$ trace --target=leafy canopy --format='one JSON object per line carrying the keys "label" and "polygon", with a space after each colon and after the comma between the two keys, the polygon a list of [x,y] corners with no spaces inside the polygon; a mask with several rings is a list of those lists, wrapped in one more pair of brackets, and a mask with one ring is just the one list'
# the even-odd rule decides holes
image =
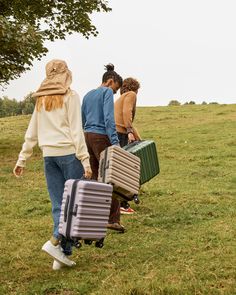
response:
{"label": "leafy canopy", "polygon": [[33,61],[36,57],[39,61],[48,50],[44,46],[44,41],[47,40],[53,41],[57,39],[65,39],[66,35],[78,32],[87,38],[91,35],[97,36],[98,33],[90,18],[90,14],[94,12],[107,12],[111,10],[108,6],[107,1],[103,0],[58,0],[54,1],[48,0],[0,0],[0,85],[4,85],[12,79],[18,78],[20,74],[29,69]]}

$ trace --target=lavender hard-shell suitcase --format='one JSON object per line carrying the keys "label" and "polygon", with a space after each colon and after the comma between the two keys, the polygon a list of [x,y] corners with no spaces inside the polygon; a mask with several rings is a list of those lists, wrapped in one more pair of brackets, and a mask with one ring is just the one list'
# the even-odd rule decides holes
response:
{"label": "lavender hard-shell suitcase", "polygon": [[68,239],[73,241],[75,246],[78,248],[82,245],[78,240],[84,240],[86,244],[90,244],[96,240],[95,247],[103,247],[103,241],[106,235],[107,225],[110,212],[112,192],[113,188],[111,185],[94,181],[78,180],[71,179],[66,181],[63,196],[59,227],[59,233]]}
{"label": "lavender hard-shell suitcase", "polygon": [[113,191],[113,196],[121,200],[129,201],[133,200],[139,204],[138,195],[140,184],[139,185],[140,173],[140,159],[136,156],[126,151],[118,146],[111,146],[107,148],[100,154],[99,171],[98,181],[111,184],[114,186]]}

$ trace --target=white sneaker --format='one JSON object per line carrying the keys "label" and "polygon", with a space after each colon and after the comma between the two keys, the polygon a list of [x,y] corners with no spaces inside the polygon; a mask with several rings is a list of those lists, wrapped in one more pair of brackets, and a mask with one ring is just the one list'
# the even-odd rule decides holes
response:
{"label": "white sneaker", "polygon": [[52,269],[55,270],[59,270],[65,265],[60,262],[56,260],[54,260],[53,263]]}
{"label": "white sneaker", "polygon": [[74,261],[72,261],[66,257],[66,256],[62,251],[60,245],[54,246],[51,242],[50,240],[43,245],[42,250],[49,254],[51,256],[56,260],[62,264],[69,266],[72,266],[76,264]]}
{"label": "white sneaker", "polygon": [[[56,260],[53,261],[52,269],[55,270],[59,270],[67,266],[65,266],[65,265],[60,262]],[[73,266],[77,265],[76,264],[76,263],[72,261],[73,263],[72,267]]]}

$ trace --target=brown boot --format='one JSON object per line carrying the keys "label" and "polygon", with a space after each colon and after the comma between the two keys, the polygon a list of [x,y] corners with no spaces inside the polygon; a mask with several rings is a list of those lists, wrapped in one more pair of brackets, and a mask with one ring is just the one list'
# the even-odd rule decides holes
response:
{"label": "brown boot", "polygon": [[108,229],[115,230],[123,233],[125,230],[124,226],[123,226],[118,223],[108,223],[107,226]]}

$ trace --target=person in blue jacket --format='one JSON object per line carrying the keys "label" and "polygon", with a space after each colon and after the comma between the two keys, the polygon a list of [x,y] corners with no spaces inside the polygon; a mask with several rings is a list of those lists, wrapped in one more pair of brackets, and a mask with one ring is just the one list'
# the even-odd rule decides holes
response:
{"label": "person in blue jacket", "polygon": [[[82,106],[82,122],[85,135],[85,139],[90,157],[90,163],[92,171],[92,179],[98,179],[98,172],[100,155],[103,150],[109,146],[114,145],[119,145],[119,139],[116,130],[116,126],[114,116],[114,98],[113,94],[117,92],[120,87],[122,86],[123,80],[114,70],[114,65],[110,64],[105,66],[106,70],[102,78],[102,82],[101,86],[90,91],[84,96]],[[117,199],[113,198],[112,201],[109,219],[107,228],[119,231],[124,233],[124,228],[120,223],[120,203]]]}

